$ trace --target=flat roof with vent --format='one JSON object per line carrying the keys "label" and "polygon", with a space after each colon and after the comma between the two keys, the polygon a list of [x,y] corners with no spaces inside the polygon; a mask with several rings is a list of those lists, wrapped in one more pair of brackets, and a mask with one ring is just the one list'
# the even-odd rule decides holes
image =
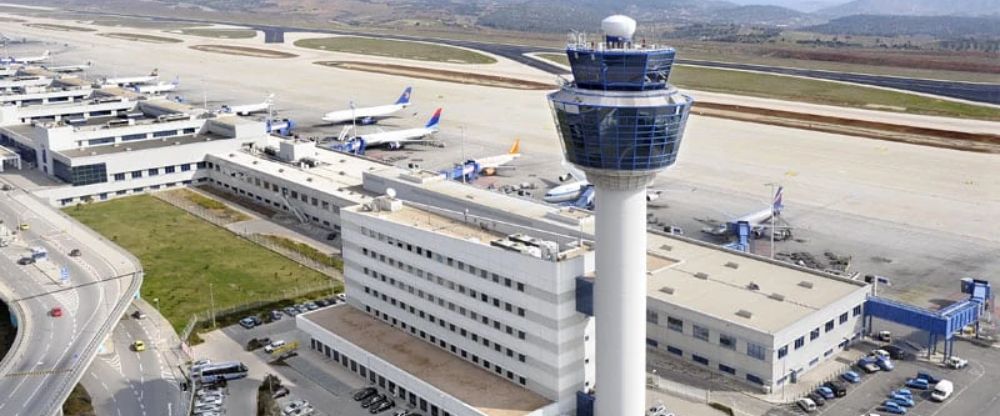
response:
{"label": "flat roof with vent", "polygon": [[[863,282],[857,282],[804,270],[763,258],[737,253],[704,243],[649,232],[647,244],[652,255],[658,252],[669,255],[676,263],[657,269],[650,268],[647,290],[651,302],[658,301],[735,324],[754,328],[762,332],[775,333],[793,324],[797,321],[846,297],[866,289]],[[664,246],[670,247],[669,251],[663,251]]]}

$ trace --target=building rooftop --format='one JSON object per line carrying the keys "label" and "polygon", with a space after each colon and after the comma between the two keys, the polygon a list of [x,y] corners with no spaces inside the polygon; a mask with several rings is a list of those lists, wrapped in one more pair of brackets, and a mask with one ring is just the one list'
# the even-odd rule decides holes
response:
{"label": "building rooftop", "polygon": [[450,354],[433,345],[390,326],[346,305],[322,309],[302,315],[299,319],[307,320],[333,333],[347,341],[489,416],[517,416],[526,415],[549,404],[548,400],[539,395]]}
{"label": "building rooftop", "polygon": [[350,210],[374,217],[435,233],[444,235],[463,240],[474,241],[489,245],[491,241],[507,238],[506,234],[489,230],[458,219],[454,219],[426,210],[415,207],[410,204],[402,204],[399,209],[391,210],[375,210],[367,211],[361,206],[349,208]]}
{"label": "building rooftop", "polygon": [[706,243],[649,233],[648,238],[648,251],[653,255],[671,259],[676,262],[655,268],[651,264],[648,271],[647,292],[649,297],[672,305],[704,314],[739,325],[755,328],[766,333],[775,333],[803,318],[863,288],[863,283],[810,271],[756,256],[746,255]]}
{"label": "building rooftop", "polygon": [[222,140],[230,140],[230,138],[210,133],[205,134],[201,133],[193,135],[174,136],[161,139],[138,140],[118,145],[104,145],[55,151],[54,152],[70,158],[105,155],[126,152],[139,151],[204,142]]}

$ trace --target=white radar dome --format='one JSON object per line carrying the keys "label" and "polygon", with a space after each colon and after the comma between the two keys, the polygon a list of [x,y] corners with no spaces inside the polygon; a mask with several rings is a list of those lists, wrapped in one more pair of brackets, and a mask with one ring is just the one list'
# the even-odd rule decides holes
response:
{"label": "white radar dome", "polygon": [[608,37],[612,37],[628,39],[632,39],[633,36],[636,30],[637,24],[635,20],[627,16],[621,15],[613,15],[604,19],[601,24],[602,29]]}

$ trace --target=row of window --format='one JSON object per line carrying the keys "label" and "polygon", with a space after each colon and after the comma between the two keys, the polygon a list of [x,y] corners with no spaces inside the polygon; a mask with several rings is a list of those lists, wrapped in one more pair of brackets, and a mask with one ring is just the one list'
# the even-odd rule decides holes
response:
{"label": "row of window", "polygon": [[[365,255],[396,268],[401,271],[405,271],[438,286],[445,287],[460,294],[468,296],[481,302],[511,314],[515,314],[519,317],[525,317],[526,311],[523,307],[517,306],[494,297],[490,296],[483,292],[475,290],[441,277],[432,273],[397,260],[391,257],[363,247],[361,252]],[[368,269],[364,268],[365,275],[369,273]],[[433,303],[434,296],[430,294],[430,299]],[[410,287],[411,295],[414,288]],[[506,330],[510,333],[510,327]],[[452,307],[452,311],[456,310]]]}
{"label": "row of window", "polygon": [[117,173],[113,175],[114,181],[125,181],[127,178],[136,179],[142,178],[145,174],[151,177],[158,176],[161,172],[165,174],[170,174],[178,172],[186,172],[192,170],[192,168],[203,169],[206,167],[206,162],[199,162],[193,163],[166,166],[161,168],[159,167],[133,171],[126,173]]}
{"label": "row of window", "polygon": [[[430,313],[414,307],[380,292],[376,289],[365,286],[365,293],[373,297],[400,309],[403,311],[437,325],[442,328],[477,343],[479,343],[488,348],[492,347],[497,353],[503,354],[512,359],[516,359],[522,363],[526,362],[526,356],[512,349],[490,340],[486,337],[472,331],[448,322]],[[420,331],[422,339],[425,337],[424,331]],[[408,326],[404,321],[402,325],[404,329]]]}
{"label": "row of window", "polygon": [[[404,331],[408,330],[412,335],[417,336],[453,354],[482,367],[487,370],[492,371],[501,377],[505,377],[512,382],[516,382],[523,386],[527,384],[526,378],[516,374],[509,370],[506,370],[500,366],[492,363],[488,360],[480,357],[444,340],[408,324],[404,321],[398,319],[368,305],[365,305],[365,311],[379,319],[393,326],[400,326]],[[489,345],[489,341],[484,338],[480,337],[484,345]],[[495,351],[500,351],[499,347],[494,344]],[[507,350],[509,358],[511,355],[511,350]],[[523,355],[520,360],[524,362]]]}
{"label": "row of window", "polygon": [[361,227],[361,233],[369,237],[396,247],[436,261],[440,263],[463,271],[486,280],[491,280],[495,283],[518,291],[523,293],[525,290],[525,284],[497,274],[461,261],[435,253],[430,250],[414,244],[400,240],[394,237],[385,235],[376,231]]}
{"label": "row of window", "polygon": [[[188,180],[180,182],[171,182],[160,185],[152,185],[148,187],[138,187],[130,189],[122,189],[114,192],[114,196],[124,196],[130,194],[138,194],[148,191],[156,191],[162,189],[178,186],[183,186],[190,185],[194,183],[202,183],[206,181],[206,178],[200,178],[194,181]],[[111,193],[107,192],[97,194],[82,196],[75,198],[66,198],[58,200],[62,206],[69,205],[78,200],[81,202],[87,202],[95,199],[100,200],[106,200],[110,198]]]}
{"label": "row of window", "polygon": [[[285,187],[236,170],[230,171],[229,169],[223,170],[221,164],[208,162],[209,168],[221,173],[227,174],[231,177],[267,191],[277,193],[292,200],[297,200],[321,209],[325,211],[329,211],[339,215],[340,207],[335,203],[320,199],[314,196],[310,197],[309,195]],[[319,221],[317,217],[312,217],[315,221]]]}
{"label": "row of window", "polygon": [[[842,325],[849,321],[849,313],[854,317],[858,317],[863,313],[863,309],[862,305],[856,305],[851,312],[845,312],[838,317],[837,320]],[[795,340],[793,343],[795,351],[796,350],[803,348],[806,343],[805,334]],[[828,333],[834,330],[836,326],[834,319],[830,319],[823,327],[823,333]],[[818,327],[810,331],[809,338],[810,342],[818,339],[821,335],[821,328]],[[785,357],[788,353],[789,349],[789,345],[785,345],[778,349],[778,358],[780,359]]]}
{"label": "row of window", "polygon": [[[767,360],[767,347],[747,341],[746,355],[762,360]],[[723,348],[732,350],[736,350],[737,344],[737,338],[726,333],[718,332],[718,345]],[[707,342],[711,342],[710,337],[711,337],[709,328],[695,324],[691,324],[692,330],[691,335],[695,338]],[[667,316],[667,328],[680,333],[684,333],[684,321],[678,318]],[[659,325],[659,315],[657,311],[647,310],[647,322],[655,325]]]}
{"label": "row of window", "polygon": [[389,392],[390,395],[400,398],[409,402],[410,405],[423,411],[428,412],[433,416],[451,416],[450,413],[441,409],[436,405],[428,403],[426,399],[407,390],[402,386],[370,369],[336,350],[329,347],[314,339],[311,339],[311,348],[327,356],[363,378],[367,378],[373,385],[375,384]]}
{"label": "row of window", "polygon": [[[241,196],[248,198],[257,202],[276,207],[285,211],[290,211],[288,206],[277,201],[273,201],[269,199],[244,190],[235,186],[231,186],[227,183],[213,179],[209,179],[209,181],[217,186]],[[321,220],[319,217],[310,215],[304,212],[300,212],[303,218],[307,222],[312,222],[316,224],[321,224],[326,227],[336,230],[340,229],[340,225],[331,225],[330,220]]]}
{"label": "row of window", "polygon": [[[142,140],[153,138],[162,138],[183,135],[191,135],[197,132],[197,128],[186,128],[184,129],[166,130],[149,133],[139,133],[119,136],[122,142]],[[104,137],[100,138],[90,139],[86,141],[87,146],[93,146],[110,144],[115,143],[117,137]],[[84,147],[82,140],[77,142],[79,147]],[[76,115],[63,116],[64,119],[71,118]],[[96,112],[91,114],[92,117],[100,115]],[[78,116],[82,117],[82,114]]]}
{"label": "row of window", "polygon": [[[711,361],[707,358],[697,354],[692,353],[690,356],[691,360],[701,365],[709,366]],[[736,375],[737,369],[722,363],[718,363],[717,366],[718,370],[729,375]],[[681,349],[671,345],[666,345],[666,350],[671,354],[683,358],[685,352]],[[764,385],[763,379],[751,373],[746,373],[746,380],[758,385]],[[647,339],[647,345],[654,348],[658,347],[658,342],[655,340]]]}

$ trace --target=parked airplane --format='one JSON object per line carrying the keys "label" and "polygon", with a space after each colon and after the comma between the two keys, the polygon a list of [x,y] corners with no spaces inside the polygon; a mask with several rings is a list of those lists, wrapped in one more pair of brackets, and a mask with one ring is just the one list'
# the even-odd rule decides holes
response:
{"label": "parked airplane", "polygon": [[124,77],[104,78],[101,82],[102,85],[109,86],[124,86],[128,85],[153,82],[159,79],[158,69],[154,69],[149,75],[143,76]]}
{"label": "parked airplane", "polygon": [[[555,187],[546,192],[543,198],[545,202],[561,204],[569,204],[581,208],[592,208],[593,204],[594,192],[593,185],[585,179],[585,174],[569,163],[564,163],[564,167],[568,170],[568,173],[559,177],[559,180],[566,183]],[[662,191],[648,189],[646,195],[647,202],[651,202],[657,200],[661,196]]]}
{"label": "parked airplane", "polygon": [[752,235],[756,238],[763,237],[770,226],[769,222],[773,217],[778,218],[783,210],[782,197],[783,199],[783,187],[778,187],[771,205],[767,207],[730,220],[717,226],[703,228],[701,232],[715,236],[727,236],[732,235],[737,224],[741,222],[746,222],[750,227]]}
{"label": "parked airplane", "polygon": [[154,84],[148,83],[133,84],[130,89],[143,94],[159,94],[176,90],[179,85],[179,78],[175,78],[172,82],[159,82]]}
{"label": "parked airplane", "polygon": [[87,63],[83,64],[70,65],[56,66],[45,66],[45,70],[46,69],[50,71],[62,73],[75,72],[80,72],[89,69],[92,65],[92,63],[88,61]]}
{"label": "parked airplane", "polygon": [[439,129],[440,117],[443,109],[438,108],[424,127],[394,131],[370,133],[356,136],[348,140],[348,142],[355,142],[360,141],[364,144],[363,147],[384,146],[391,150],[401,149],[405,144],[427,143],[431,142],[442,143],[434,140],[427,140],[426,138],[437,133]]}
{"label": "parked airplane", "polygon": [[409,106],[412,89],[412,87],[407,87],[394,104],[363,108],[354,108],[347,110],[341,110],[327,113],[322,118],[323,121],[331,123],[348,123],[354,121],[358,124],[365,125],[374,124],[380,119],[385,118]]}
{"label": "parked airplane", "polygon": [[46,60],[50,57],[50,51],[46,50],[43,55],[38,56],[26,57],[17,57],[9,56],[5,58],[0,58],[0,64],[6,65],[13,64],[25,64],[39,62]]}
{"label": "parked airplane", "polygon": [[495,175],[501,168],[514,168],[506,165],[520,157],[520,141],[519,139],[514,142],[509,150],[506,154],[486,157],[470,160],[449,170],[442,171],[449,179],[458,180],[464,179],[469,180],[473,180],[479,176],[490,176]]}
{"label": "parked airplane", "polygon": [[237,105],[229,106],[231,105],[223,105],[221,111],[224,113],[229,113],[244,116],[259,112],[269,112],[273,104],[274,93],[268,95],[264,102],[260,103]]}

